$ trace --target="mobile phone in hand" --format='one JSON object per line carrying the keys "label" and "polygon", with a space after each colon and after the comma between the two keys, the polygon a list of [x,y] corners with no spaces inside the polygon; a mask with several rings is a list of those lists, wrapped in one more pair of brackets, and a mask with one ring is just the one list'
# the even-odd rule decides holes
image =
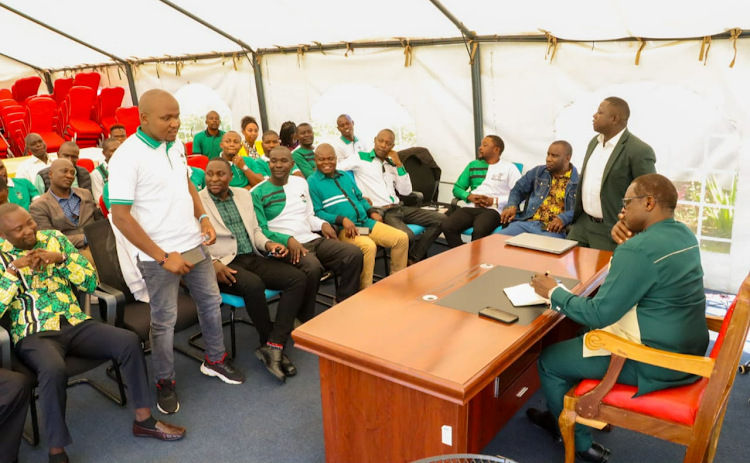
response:
{"label": "mobile phone in hand", "polygon": [[368,227],[356,227],[357,233],[362,236],[368,236],[370,233],[370,231]]}
{"label": "mobile phone in hand", "polygon": [[182,258],[186,261],[192,265],[196,264],[203,261],[207,257],[200,246],[191,250],[181,253]]}

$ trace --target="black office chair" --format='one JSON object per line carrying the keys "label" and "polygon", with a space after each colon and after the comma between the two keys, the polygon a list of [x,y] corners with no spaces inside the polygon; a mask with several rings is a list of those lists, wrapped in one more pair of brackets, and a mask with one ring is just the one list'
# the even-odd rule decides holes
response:
{"label": "black office chair", "polygon": [[[21,373],[28,378],[29,383],[32,387],[30,404],[31,426],[31,433],[24,431],[23,437],[30,445],[35,446],[39,444],[39,429],[36,405],[38,380],[37,375],[16,356],[9,334],[11,323],[9,314],[0,318],[0,367]],[[127,400],[118,363],[112,359],[110,367],[117,382],[119,393],[119,397],[115,395],[98,383],[88,378],[77,378],[68,381],[67,387],[72,387],[81,384],[86,384],[92,387],[98,392],[120,406],[124,406]],[[66,356],[65,361],[68,379],[83,374],[105,363],[107,359],[100,359],[71,356]]]}
{"label": "black office chair", "polygon": [[[84,232],[87,238],[92,256],[96,266],[100,281],[99,288],[103,294],[99,295],[99,305],[102,318],[115,326],[127,329],[136,333],[144,346],[144,353],[150,353],[149,333],[150,329],[150,305],[136,300],[125,282],[119,263],[116,246],[116,240],[109,219],[92,223],[84,227]],[[198,323],[197,309],[193,300],[188,294],[180,291],[178,297],[178,308],[175,334],[193,326]],[[201,355],[197,355],[190,351],[175,345],[174,350],[202,363],[205,358]]]}
{"label": "black office chair", "polygon": [[439,184],[441,176],[441,169],[435,162],[428,149],[421,147],[415,147],[399,151],[399,156],[405,168],[411,179],[413,191],[421,193],[422,197],[421,204],[434,204],[438,202]]}

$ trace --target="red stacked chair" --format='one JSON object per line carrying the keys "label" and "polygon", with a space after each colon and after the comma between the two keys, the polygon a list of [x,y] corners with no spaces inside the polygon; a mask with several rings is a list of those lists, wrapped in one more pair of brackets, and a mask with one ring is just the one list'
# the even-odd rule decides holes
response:
{"label": "red stacked chair", "polygon": [[192,154],[192,152],[193,142],[191,141],[184,144],[185,148],[185,155],[187,156],[191,156]]}
{"label": "red stacked chair", "polygon": [[136,106],[126,108],[120,107],[115,110],[115,122],[125,126],[127,137],[135,133],[140,124],[138,107]]}
{"label": "red stacked chair", "polygon": [[109,137],[109,128],[116,123],[115,120],[115,110],[120,107],[124,96],[124,88],[120,87],[108,87],[102,89],[99,96],[97,98],[95,106],[95,118],[103,128],[105,137]]}
{"label": "red stacked chair", "polygon": [[10,89],[0,89],[0,100],[6,100],[10,99],[11,100],[14,98]]}
{"label": "red stacked chair", "polygon": [[54,85],[53,96],[58,106],[60,106],[64,101],[73,85],[73,78],[63,78],[54,80]]}
{"label": "red stacked chair", "polygon": [[45,142],[47,146],[48,152],[57,152],[64,141],[58,134],[55,126],[57,106],[55,101],[51,98],[47,97],[37,97],[28,101],[27,108],[28,108],[29,132],[39,134]]}
{"label": "red stacked chair", "polygon": [[25,150],[24,139],[28,132],[26,123],[27,113],[26,108],[16,103],[12,100],[4,100],[5,103],[0,107],[0,120],[5,139],[8,143],[9,147],[15,156],[22,156]]}
{"label": "red stacked chair", "polygon": [[37,76],[32,76],[26,78],[18,79],[12,87],[12,96],[16,101],[21,102],[25,101],[28,97],[37,95],[39,87],[41,83],[41,78]]}
{"label": "red stacked chair", "polygon": [[93,160],[86,158],[79,158],[79,159],[76,164],[81,167],[85,168],[90,174],[95,168]]}
{"label": "red stacked chair", "polygon": [[101,77],[99,73],[95,72],[86,72],[78,74],[74,77],[73,86],[83,86],[91,88],[96,93],[98,90]]}
{"label": "red stacked chair", "polygon": [[189,166],[201,169],[205,171],[209,160],[208,156],[197,154],[199,155],[193,155],[188,157],[187,162]]}
{"label": "red stacked chair", "polygon": [[102,129],[96,122],[91,119],[91,112],[96,95],[94,90],[89,87],[72,86],[61,110],[64,115],[65,128],[63,134],[64,139],[76,141],[77,145],[81,148],[96,147],[99,139],[102,134]]}

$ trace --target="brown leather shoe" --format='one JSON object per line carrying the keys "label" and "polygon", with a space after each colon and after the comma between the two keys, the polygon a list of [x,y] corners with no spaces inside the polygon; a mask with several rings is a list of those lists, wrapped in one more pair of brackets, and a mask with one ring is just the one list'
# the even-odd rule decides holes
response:
{"label": "brown leather shoe", "polygon": [[157,421],[156,425],[156,429],[149,429],[142,426],[135,422],[133,424],[133,434],[137,437],[150,437],[165,441],[169,441],[178,440],[184,437],[186,432],[185,428],[161,421]]}

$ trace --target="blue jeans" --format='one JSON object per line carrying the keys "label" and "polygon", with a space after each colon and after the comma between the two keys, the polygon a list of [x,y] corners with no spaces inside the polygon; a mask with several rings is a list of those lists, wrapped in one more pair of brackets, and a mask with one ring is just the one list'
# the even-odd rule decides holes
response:
{"label": "blue jeans", "polygon": [[515,236],[525,232],[534,234],[559,238],[566,238],[566,233],[553,233],[542,230],[540,221],[515,221],[506,226],[498,233],[501,234],[511,236]]}
{"label": "blue jeans", "polygon": [[[155,380],[173,380],[175,376],[173,347],[174,343],[174,329],[177,318],[177,305],[180,277],[184,280],[197,307],[199,321],[205,342],[207,358],[212,362],[221,360],[225,352],[220,306],[221,298],[212,259],[208,257],[195,265],[191,271],[181,277],[166,270],[155,261],[138,261],[138,267],[142,274],[148,290],[151,309],[150,342],[152,350]],[[210,256],[208,249],[202,246],[205,255]]]}

